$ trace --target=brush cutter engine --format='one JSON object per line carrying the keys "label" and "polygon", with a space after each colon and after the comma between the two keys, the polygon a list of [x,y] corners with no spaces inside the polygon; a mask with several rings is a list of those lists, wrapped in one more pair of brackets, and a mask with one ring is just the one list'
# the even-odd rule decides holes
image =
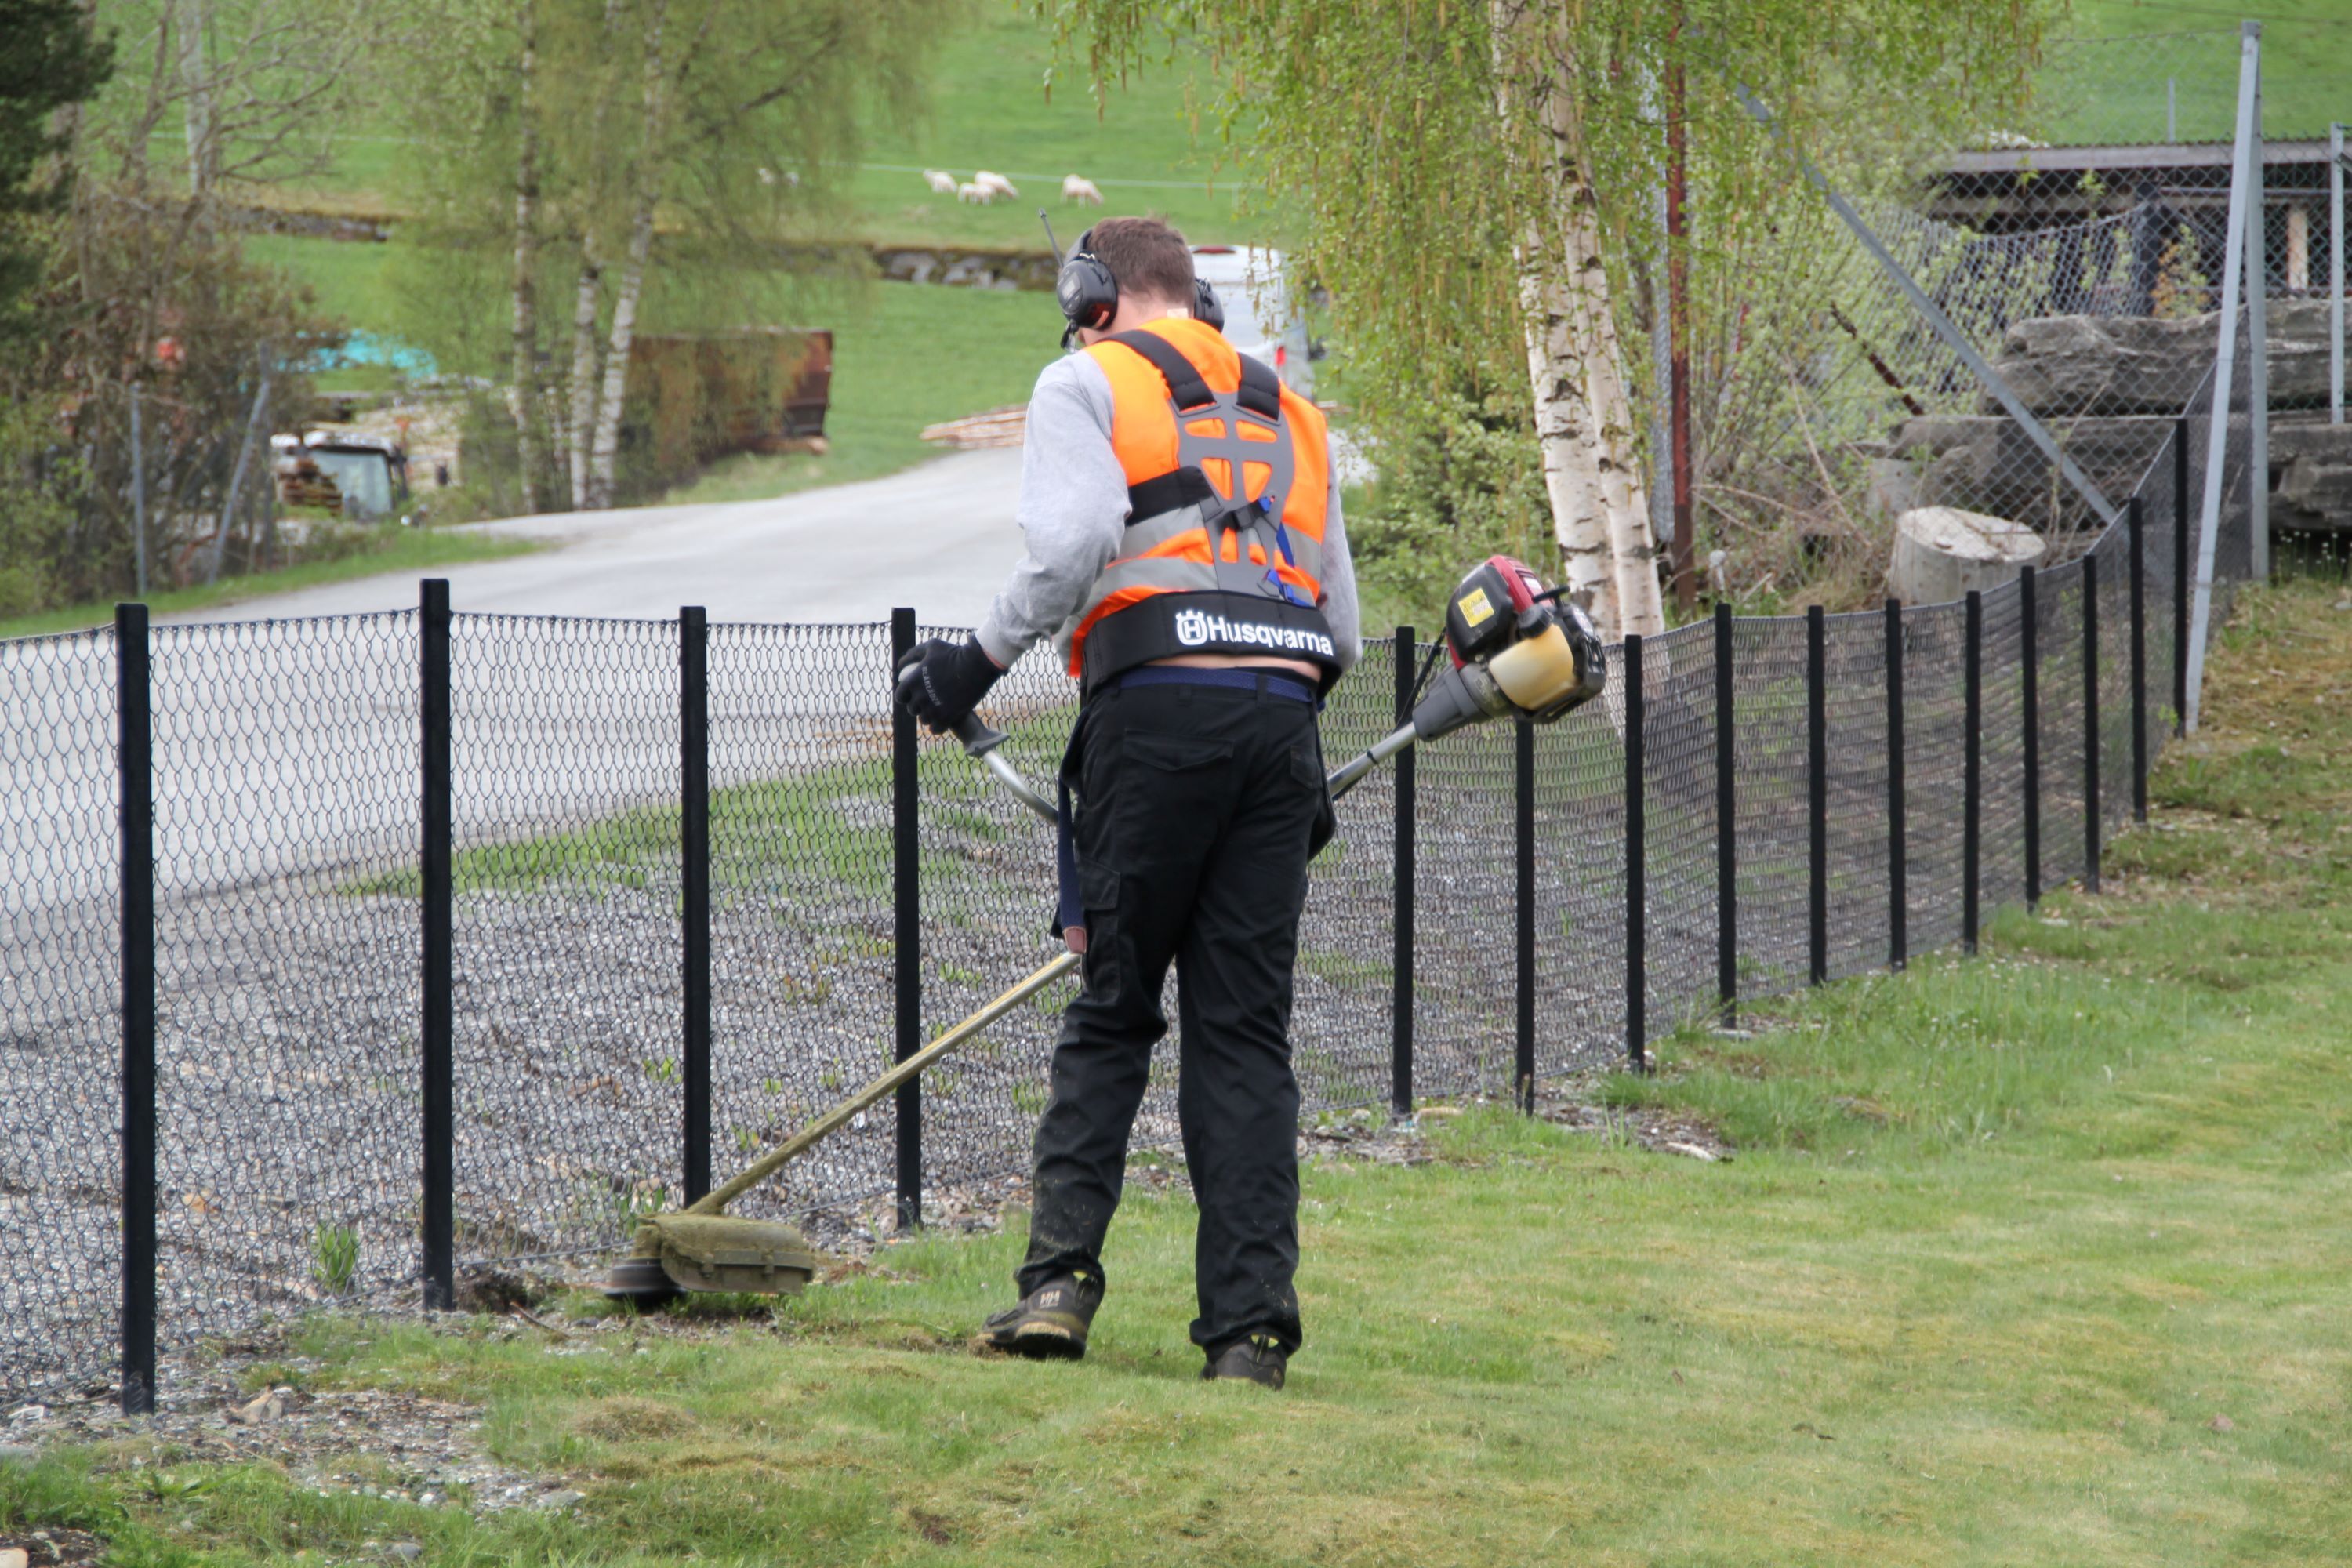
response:
{"label": "brush cutter engine", "polygon": [[1510,557],[1496,555],[1475,565],[1452,591],[1446,616],[1446,645],[1452,662],[1428,687],[1412,710],[1412,727],[1418,740],[1428,741],[1485,719],[1515,716],[1548,725],[1600,693],[1607,681],[1603,646],[1589,617],[1558,588],[1547,588],[1530,568]]}

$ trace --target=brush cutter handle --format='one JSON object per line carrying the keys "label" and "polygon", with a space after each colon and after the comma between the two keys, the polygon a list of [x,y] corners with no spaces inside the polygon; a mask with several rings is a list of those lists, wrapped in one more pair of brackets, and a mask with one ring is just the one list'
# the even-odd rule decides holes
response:
{"label": "brush cutter handle", "polygon": [[941,1059],[1036,993],[1079,967],[1079,957],[1066,953],[1039,968],[926,1046],[816,1118],[782,1144],[687,1208],[684,1213],[710,1215],[722,1212],[725,1205],[752,1187]]}

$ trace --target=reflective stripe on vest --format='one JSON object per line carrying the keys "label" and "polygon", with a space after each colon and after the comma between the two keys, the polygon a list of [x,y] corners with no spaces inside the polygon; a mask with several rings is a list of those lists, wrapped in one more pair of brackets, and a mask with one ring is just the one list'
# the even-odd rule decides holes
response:
{"label": "reflective stripe on vest", "polygon": [[[1167,317],[1137,330],[1166,342],[1193,373],[1192,384],[1161,372],[1143,350],[1109,339],[1088,347],[1113,394],[1113,446],[1131,490],[1146,486],[1145,496],[1182,494],[1184,489],[1158,483],[1179,472],[1181,449],[1189,444],[1202,454],[1197,467],[1213,494],[1129,521],[1119,552],[1094,583],[1069,637],[1069,673],[1082,674],[1086,637],[1097,622],[1159,594],[1223,590],[1258,593],[1272,601],[1319,605],[1329,479],[1324,420],[1318,409],[1274,380],[1275,421],[1261,421],[1264,403],[1244,387],[1244,359],[1220,331],[1192,319]],[[1265,501],[1279,508],[1271,514],[1255,505],[1231,511],[1234,501]],[[1195,405],[1180,414],[1173,396],[1189,390]],[[1267,461],[1254,460],[1246,449],[1255,444],[1268,447]],[[1235,466],[1241,468],[1242,493],[1233,490]]]}

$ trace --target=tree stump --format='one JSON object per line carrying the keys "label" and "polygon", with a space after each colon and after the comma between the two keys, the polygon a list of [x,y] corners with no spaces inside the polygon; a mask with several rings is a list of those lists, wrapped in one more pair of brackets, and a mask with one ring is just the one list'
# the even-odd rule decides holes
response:
{"label": "tree stump", "polygon": [[1906,511],[1897,519],[1895,542],[1887,575],[1888,592],[1906,605],[1937,604],[1962,599],[1969,590],[1989,590],[2015,577],[2022,566],[2041,564],[2046,553],[2045,541],[2031,528],[2006,519],[1945,506],[1927,506]]}

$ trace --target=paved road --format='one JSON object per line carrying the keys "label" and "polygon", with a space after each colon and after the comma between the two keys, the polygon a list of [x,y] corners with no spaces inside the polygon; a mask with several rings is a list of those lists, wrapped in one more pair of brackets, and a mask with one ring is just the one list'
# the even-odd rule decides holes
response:
{"label": "paved road", "polygon": [[[714,621],[834,622],[885,620],[894,605],[911,605],[931,624],[975,624],[1020,552],[1013,513],[1020,453],[1003,449],[955,454],[886,479],[763,500],[558,515],[485,526],[561,541],[559,548],[514,560],[446,567],[455,608],[465,611],[617,617],[672,617],[683,605],[701,604]],[[416,574],[398,574],[270,595],[175,618],[212,622],[338,615],[412,607],[416,602]]]}
{"label": "paved road", "polygon": [[[710,613],[714,784],[768,775],[866,744],[886,710],[887,618],[893,606],[911,604],[929,624],[974,624],[1018,554],[1016,450],[961,453],[878,481],[762,501],[560,516],[506,524],[562,542],[541,554],[447,569],[460,618],[454,662],[458,835],[478,840],[581,819],[674,793],[677,664],[669,621],[682,605],[702,604]],[[409,853],[416,834],[415,624],[417,584],[407,573],[266,596],[159,625],[153,674],[157,866],[166,897],[310,868],[366,866]],[[0,642],[0,933],[16,947],[0,976],[17,987],[42,966],[35,950],[79,941],[55,921],[99,921],[114,889],[112,639],[103,637]],[[727,623],[868,623],[864,632],[774,632]],[[568,627],[505,616],[606,617],[656,624]]]}

